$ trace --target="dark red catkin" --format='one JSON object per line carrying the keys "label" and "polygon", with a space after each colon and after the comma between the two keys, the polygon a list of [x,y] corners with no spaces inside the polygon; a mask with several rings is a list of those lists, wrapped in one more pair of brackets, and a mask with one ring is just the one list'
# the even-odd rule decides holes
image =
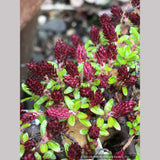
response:
{"label": "dark red catkin", "polygon": [[28,78],[26,82],[26,84],[31,92],[35,93],[36,95],[43,96],[44,92],[43,94],[45,87],[45,86],[40,83],[41,82],[34,78]]}
{"label": "dark red catkin", "polygon": [[107,53],[106,49],[102,46],[100,46],[97,52],[96,54],[95,52],[95,56],[99,64],[101,64],[103,67],[103,64],[107,62]]}
{"label": "dark red catkin", "polygon": [[136,102],[131,100],[129,101],[125,101],[121,102],[116,105],[111,109],[112,115],[116,118],[128,115],[128,113],[129,115],[131,111],[132,112],[134,107],[136,106]]}
{"label": "dark red catkin", "polygon": [[94,80],[96,71],[93,67],[90,62],[86,61],[85,60],[84,67],[83,68],[85,77],[87,81],[93,80],[92,81]]}
{"label": "dark red catkin", "polygon": [[130,12],[129,14],[129,18],[134,25],[140,25],[140,17],[138,13]]}
{"label": "dark red catkin", "polygon": [[51,93],[51,97],[53,100],[55,105],[56,104],[60,104],[60,101],[61,103],[64,99],[64,96],[62,90],[60,89],[59,90],[55,90]]}
{"label": "dark red catkin", "polygon": [[21,114],[22,125],[26,123],[29,123],[35,119],[39,116],[37,113],[33,112],[28,112],[26,113],[22,115]]}
{"label": "dark red catkin", "polygon": [[76,56],[78,63],[81,63],[85,61],[87,57],[87,54],[83,45],[78,44],[78,46],[76,52]]}
{"label": "dark red catkin", "polygon": [[34,147],[35,147],[36,143],[34,140],[29,140],[24,143],[25,149],[29,151],[30,150]]}
{"label": "dark red catkin", "polygon": [[66,63],[66,67],[65,67],[67,71],[67,73],[73,77],[79,76],[79,74],[76,64],[72,61],[67,61]]}
{"label": "dark red catkin", "polygon": [[64,80],[63,80],[65,84],[71,86],[73,88],[77,88],[75,87],[79,86],[79,79],[77,78],[75,78],[71,76],[64,76]]}
{"label": "dark red catkin", "polygon": [[81,146],[77,143],[75,143],[77,142],[73,143],[69,146],[68,151],[68,156],[69,160],[79,160],[81,156],[82,152],[82,150]]}
{"label": "dark red catkin", "polygon": [[122,17],[123,12],[121,8],[115,5],[114,4],[111,8],[111,12],[113,17],[115,17],[119,22]]}
{"label": "dark red catkin", "polygon": [[108,45],[106,50],[107,54],[107,57],[111,60],[115,60],[116,58],[117,52],[116,45],[112,44],[111,44],[109,45]]}
{"label": "dark red catkin", "polygon": [[88,130],[89,137],[92,139],[96,139],[100,136],[99,135],[100,128],[96,126],[90,126]]}
{"label": "dark red catkin", "polygon": [[117,35],[115,31],[115,28],[112,21],[107,15],[108,14],[103,14],[100,19],[100,21],[102,28],[104,34],[106,39],[110,42],[108,43],[115,42],[119,39],[118,38]]}
{"label": "dark red catkin", "polygon": [[138,7],[136,8],[140,9],[140,0],[132,0],[131,4],[132,4],[133,7]]}
{"label": "dark red catkin", "polygon": [[75,34],[73,34],[71,38],[71,40],[75,48],[77,48],[78,44],[83,45],[82,41],[80,40],[79,36],[78,36]]}
{"label": "dark red catkin", "polygon": [[95,45],[99,44],[100,40],[99,29],[94,25],[92,25],[90,32],[90,38]]}
{"label": "dark red catkin", "polygon": [[58,108],[51,107],[50,109],[48,108],[47,107],[46,113],[48,117],[57,117],[59,119],[68,119],[72,113],[71,114],[67,108],[58,107]]}
{"label": "dark red catkin", "polygon": [[36,159],[33,152],[29,152],[31,153],[26,154],[23,159],[24,160],[36,160]]}
{"label": "dark red catkin", "polygon": [[125,153],[122,149],[121,151],[116,152],[113,157],[113,160],[125,160]]}
{"label": "dark red catkin", "polygon": [[55,51],[55,58],[56,58],[58,63],[60,64],[61,63],[65,63],[65,62],[67,58],[67,52],[66,51],[67,47],[66,43],[62,40],[58,40],[57,44],[56,42]]}

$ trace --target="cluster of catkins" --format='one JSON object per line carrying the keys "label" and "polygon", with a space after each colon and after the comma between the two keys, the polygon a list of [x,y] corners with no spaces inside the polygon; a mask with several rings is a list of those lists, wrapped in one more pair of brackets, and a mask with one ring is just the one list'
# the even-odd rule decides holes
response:
{"label": "cluster of catkins", "polygon": [[[104,99],[104,95],[99,88],[94,93],[90,87],[81,87],[80,75],[78,71],[77,65],[84,63],[83,70],[83,79],[89,82],[92,84],[96,78],[100,80],[100,87],[106,89],[108,85],[108,76],[104,73],[99,74],[95,76],[96,70],[91,64],[87,56],[87,53],[80,38],[77,35],[73,34],[71,38],[72,46],[66,44],[63,40],[59,40],[56,44],[55,49],[55,57],[58,64],[58,68],[56,68],[51,64],[43,60],[40,64],[33,62],[26,64],[31,72],[33,73],[34,77],[27,79],[26,83],[25,83],[31,92],[40,97],[47,95],[49,100],[53,100],[54,104],[49,109],[48,107],[44,113],[47,120],[47,127],[46,127],[48,139],[52,139],[56,136],[61,132],[65,131],[65,121],[60,121],[58,120],[68,119],[72,113],[69,109],[65,108],[64,94],[62,89],[48,90],[44,89],[46,88],[45,84],[42,84],[41,81],[45,81],[47,82],[52,79],[60,84],[65,83],[66,87],[78,88],[82,97],[90,98],[90,107],[93,107],[102,103]],[[99,31],[101,30],[94,25],[92,25],[90,32],[90,38],[94,45],[98,48],[96,53],[94,53],[94,60],[98,63],[103,67],[108,61],[112,60],[116,60],[117,51],[115,43],[118,39],[117,35],[115,31],[115,27],[111,19],[107,14],[103,14],[100,19],[100,22],[104,36],[108,40],[108,44],[104,46],[100,44],[100,36]],[[129,114],[132,111],[136,104],[134,101],[124,101],[119,103],[112,108],[111,113],[115,118]],[[118,70],[117,80],[123,82],[125,86],[130,86],[136,84],[136,76],[131,76],[128,71],[126,66],[121,66]],[[68,150],[68,156],[69,160],[76,160],[80,159],[82,152],[82,147],[77,143],[72,143]],[[40,114],[32,112],[23,113],[22,110],[23,106],[21,103],[20,117],[22,124],[29,123],[38,117]],[[37,143],[33,140],[28,140],[24,145],[27,152],[24,156],[22,160],[30,160],[35,159],[34,154],[31,150]],[[99,137],[100,128],[95,125],[90,127],[88,133],[90,137],[95,140]],[[119,22],[122,17],[123,12],[120,8],[116,6],[112,6],[111,10],[113,18],[114,16]],[[128,17],[131,22],[135,25],[140,25],[140,18],[138,14],[139,13],[131,12]],[[61,80],[58,76],[57,71],[62,69],[65,68],[67,72],[67,76],[64,76]],[[140,8],[140,0],[133,0],[132,5],[138,9]],[[124,151],[120,151],[115,154],[113,159],[116,160],[116,156],[124,156]],[[77,64],[70,60],[67,58],[75,59],[77,60]]]}

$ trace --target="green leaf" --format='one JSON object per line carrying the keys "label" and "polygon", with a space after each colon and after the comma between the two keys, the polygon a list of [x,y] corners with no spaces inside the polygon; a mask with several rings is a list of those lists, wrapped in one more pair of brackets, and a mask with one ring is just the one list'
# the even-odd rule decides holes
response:
{"label": "green leaf", "polygon": [[89,99],[85,97],[81,97],[81,103],[84,104],[90,101],[89,100]]}
{"label": "green leaf", "polygon": [[96,122],[97,127],[101,127],[100,128],[102,127],[104,123],[104,119],[103,119],[99,117]]}
{"label": "green leaf", "polygon": [[20,126],[22,124],[22,120],[20,120]]}
{"label": "green leaf", "polygon": [[40,154],[37,152],[35,152],[34,155],[36,159],[37,160],[41,160],[42,159]]}
{"label": "green leaf", "polygon": [[60,84],[53,86],[51,90],[53,91],[54,90],[58,90],[62,87],[61,86]]}
{"label": "green leaf", "polygon": [[45,119],[45,115],[43,114],[44,115],[40,115],[38,118],[41,124]]}
{"label": "green leaf", "polygon": [[94,139],[92,139],[88,136],[90,135],[87,135],[87,138],[89,142],[94,142]]}
{"label": "green leaf", "polygon": [[58,69],[58,67],[57,63],[56,63],[52,61],[47,61],[48,63],[52,65],[56,68]]}
{"label": "green leaf", "polygon": [[112,117],[114,122],[113,125],[113,126],[115,129],[120,131],[121,129],[121,127],[115,118]]}
{"label": "green leaf", "polygon": [[67,155],[68,152],[69,144],[66,142],[64,145],[65,151]]}
{"label": "green leaf", "polygon": [[83,70],[84,62],[83,62],[79,64],[78,67],[78,71],[80,74]]}
{"label": "green leaf", "polygon": [[64,90],[64,94],[68,94],[72,92],[74,89],[75,88],[73,88],[69,86],[70,87],[68,87]]}
{"label": "green leaf", "polygon": [[91,85],[87,82],[83,82],[85,83],[81,83],[81,86],[84,87],[89,87]]}
{"label": "green leaf", "polygon": [[99,86],[100,84],[100,80],[99,79],[95,79],[93,84],[96,86]]}
{"label": "green leaf", "polygon": [[41,104],[43,104],[48,98],[48,96],[44,95],[46,96],[41,97],[34,105],[34,108],[37,112],[39,109]]}
{"label": "green leaf", "polygon": [[108,80],[109,85],[110,84],[114,84],[116,81],[116,76],[111,76]]}
{"label": "green leaf", "polygon": [[79,119],[80,122],[87,127],[90,127],[91,125],[90,121],[86,119]]}
{"label": "green leaf", "polygon": [[119,35],[121,34],[121,29],[120,24],[118,24],[115,29],[115,30],[118,36]]}
{"label": "green leaf", "polygon": [[88,133],[88,129],[81,129],[80,132],[80,134],[85,135]]}
{"label": "green leaf", "polygon": [[126,46],[124,47],[125,51],[125,58],[127,59],[130,54],[131,54],[131,50],[129,46]]}
{"label": "green leaf", "polygon": [[111,117],[109,117],[108,120],[108,125],[110,128],[113,127],[114,123],[114,119]]}
{"label": "green leaf", "polygon": [[22,157],[25,151],[25,149],[24,145],[20,145],[20,159]]}
{"label": "green leaf", "polygon": [[109,125],[108,127],[108,124],[102,124],[104,125],[100,128],[104,129],[108,129]]}
{"label": "green leaf", "polygon": [[66,104],[70,110],[73,110],[73,106],[74,104],[70,98],[71,97],[66,96],[65,95],[64,100]]}
{"label": "green leaf", "polygon": [[100,131],[100,135],[105,136],[109,136],[110,135],[108,131],[104,129],[101,128]]}
{"label": "green leaf", "polygon": [[133,135],[134,134],[134,130],[132,128],[129,132],[130,135]]}
{"label": "green leaf", "polygon": [[54,86],[53,85],[57,83],[57,82],[52,79],[51,78],[48,84],[47,83],[46,89],[50,89]]}
{"label": "green leaf", "polygon": [[62,79],[62,77],[67,75],[67,73],[66,69],[62,68],[64,69],[60,71],[57,71],[57,75],[61,78],[59,79]]}
{"label": "green leaf", "polygon": [[52,140],[51,139],[48,143],[48,147],[54,151],[56,152],[60,152],[60,145],[54,141]]}
{"label": "green leaf", "polygon": [[131,58],[137,55],[139,53],[137,51],[133,51],[133,53],[132,51],[128,57],[129,58]]}
{"label": "green leaf", "polygon": [[22,125],[21,128],[21,129],[26,128],[32,125],[30,124],[32,123],[26,123]]}
{"label": "green leaf", "polygon": [[62,158],[64,159],[60,159],[63,160],[69,160],[66,158]]}
{"label": "green leaf", "polygon": [[120,43],[128,39],[130,37],[128,35],[124,35],[122,36],[118,39],[117,43]]}
{"label": "green leaf", "polygon": [[75,99],[79,99],[80,97],[80,93],[78,89],[76,88],[74,92],[74,97]]}
{"label": "green leaf", "polygon": [[73,110],[74,112],[78,111],[81,106],[81,102],[80,101],[76,101],[78,102],[75,102],[73,106]]}
{"label": "green leaf", "polygon": [[107,160],[113,160],[112,155],[110,153],[106,152],[104,152],[104,156],[106,159]]}
{"label": "green leaf", "polygon": [[99,63],[91,62],[91,65],[97,70],[101,70],[101,65]]}
{"label": "green leaf", "polygon": [[52,150],[50,150],[44,154],[43,157],[45,159],[56,159],[56,157]]}
{"label": "green leaf", "polygon": [[111,71],[113,69],[109,67],[108,64],[105,64],[105,66],[104,70],[107,71]]}
{"label": "green leaf", "polygon": [[81,105],[81,108],[89,108],[89,104],[87,103],[85,103]]}
{"label": "green leaf", "polygon": [[24,143],[29,140],[29,138],[28,133],[24,133],[26,134],[23,134],[22,141],[23,139],[23,143]]}
{"label": "green leaf", "polygon": [[75,116],[78,117],[80,119],[84,119],[88,117],[88,115],[82,112],[77,112],[79,113]]}
{"label": "green leaf", "polygon": [[33,93],[29,91],[29,89],[25,83],[22,83],[21,86],[23,91],[29,95],[33,96],[34,94]]}
{"label": "green leaf", "polygon": [[89,110],[93,111],[92,112],[98,115],[104,115],[104,111],[98,106],[95,106]]}
{"label": "green leaf", "polygon": [[33,100],[33,97],[28,97],[23,99],[22,98],[21,103],[22,103],[28,100]]}
{"label": "green leaf", "polygon": [[136,117],[137,123],[140,123],[140,115],[137,115]]}
{"label": "green leaf", "polygon": [[90,147],[93,151],[95,148],[94,144],[90,144]]}
{"label": "green leaf", "polygon": [[[117,52],[121,55],[117,55],[120,62],[121,59],[122,61],[124,57],[125,59],[125,52],[124,45],[123,47],[119,47],[117,50]],[[123,57],[123,58],[122,59],[122,57]]]}
{"label": "green leaf", "polygon": [[90,40],[88,40],[85,44],[84,48],[85,48],[86,51],[90,45],[93,45],[93,42]]}
{"label": "green leaf", "polygon": [[68,118],[68,123],[72,126],[76,125],[75,124],[75,117],[76,116],[72,115]]}
{"label": "green leaf", "polygon": [[93,92],[94,90],[94,94],[98,88],[96,86],[92,86],[91,89]]}
{"label": "green leaf", "polygon": [[127,87],[123,86],[122,89],[123,94],[126,96],[127,96],[128,92]]}
{"label": "green leaf", "polygon": [[96,48],[93,46],[90,47],[89,47],[85,50],[87,51],[91,51]]}
{"label": "green leaf", "polygon": [[112,107],[114,103],[113,99],[110,99],[106,104],[104,108],[104,110],[107,114],[110,110],[111,112]]}
{"label": "green leaf", "polygon": [[140,129],[140,125],[137,125],[135,128],[136,131],[139,131]]}
{"label": "green leaf", "polygon": [[132,128],[132,123],[129,121],[127,121],[126,124],[129,128]]}
{"label": "green leaf", "polygon": [[139,42],[140,40],[140,35],[135,27],[131,27],[130,29],[130,33],[131,33],[135,42]]}
{"label": "green leaf", "polygon": [[42,136],[46,133],[47,120],[46,119],[44,120],[43,121],[40,126],[41,137]]}
{"label": "green leaf", "polygon": [[46,153],[48,151],[48,147],[47,144],[42,144],[41,143],[40,148],[41,153]]}
{"label": "green leaf", "polygon": [[50,101],[52,100],[48,101],[45,105],[46,109],[47,108],[53,105],[54,101]]}

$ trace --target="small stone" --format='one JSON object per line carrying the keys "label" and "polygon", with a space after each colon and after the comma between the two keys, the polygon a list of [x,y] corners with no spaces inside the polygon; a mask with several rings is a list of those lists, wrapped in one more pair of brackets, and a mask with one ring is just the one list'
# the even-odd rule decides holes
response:
{"label": "small stone", "polygon": [[44,24],[39,26],[39,29],[43,30],[50,31],[58,33],[63,33],[66,29],[67,28],[65,22],[62,20],[58,18],[53,18],[55,19],[50,20]]}
{"label": "small stone", "polygon": [[71,28],[68,30],[67,29],[66,35],[70,37],[71,36],[73,35],[71,34],[75,34],[75,29]]}

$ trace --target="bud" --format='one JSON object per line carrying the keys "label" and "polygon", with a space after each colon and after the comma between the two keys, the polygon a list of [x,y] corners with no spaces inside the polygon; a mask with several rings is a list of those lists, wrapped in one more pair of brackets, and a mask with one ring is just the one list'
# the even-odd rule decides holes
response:
{"label": "bud", "polygon": [[37,113],[33,112],[28,112],[22,115],[21,116],[22,125],[28,123],[29,123],[35,119],[39,116]]}

